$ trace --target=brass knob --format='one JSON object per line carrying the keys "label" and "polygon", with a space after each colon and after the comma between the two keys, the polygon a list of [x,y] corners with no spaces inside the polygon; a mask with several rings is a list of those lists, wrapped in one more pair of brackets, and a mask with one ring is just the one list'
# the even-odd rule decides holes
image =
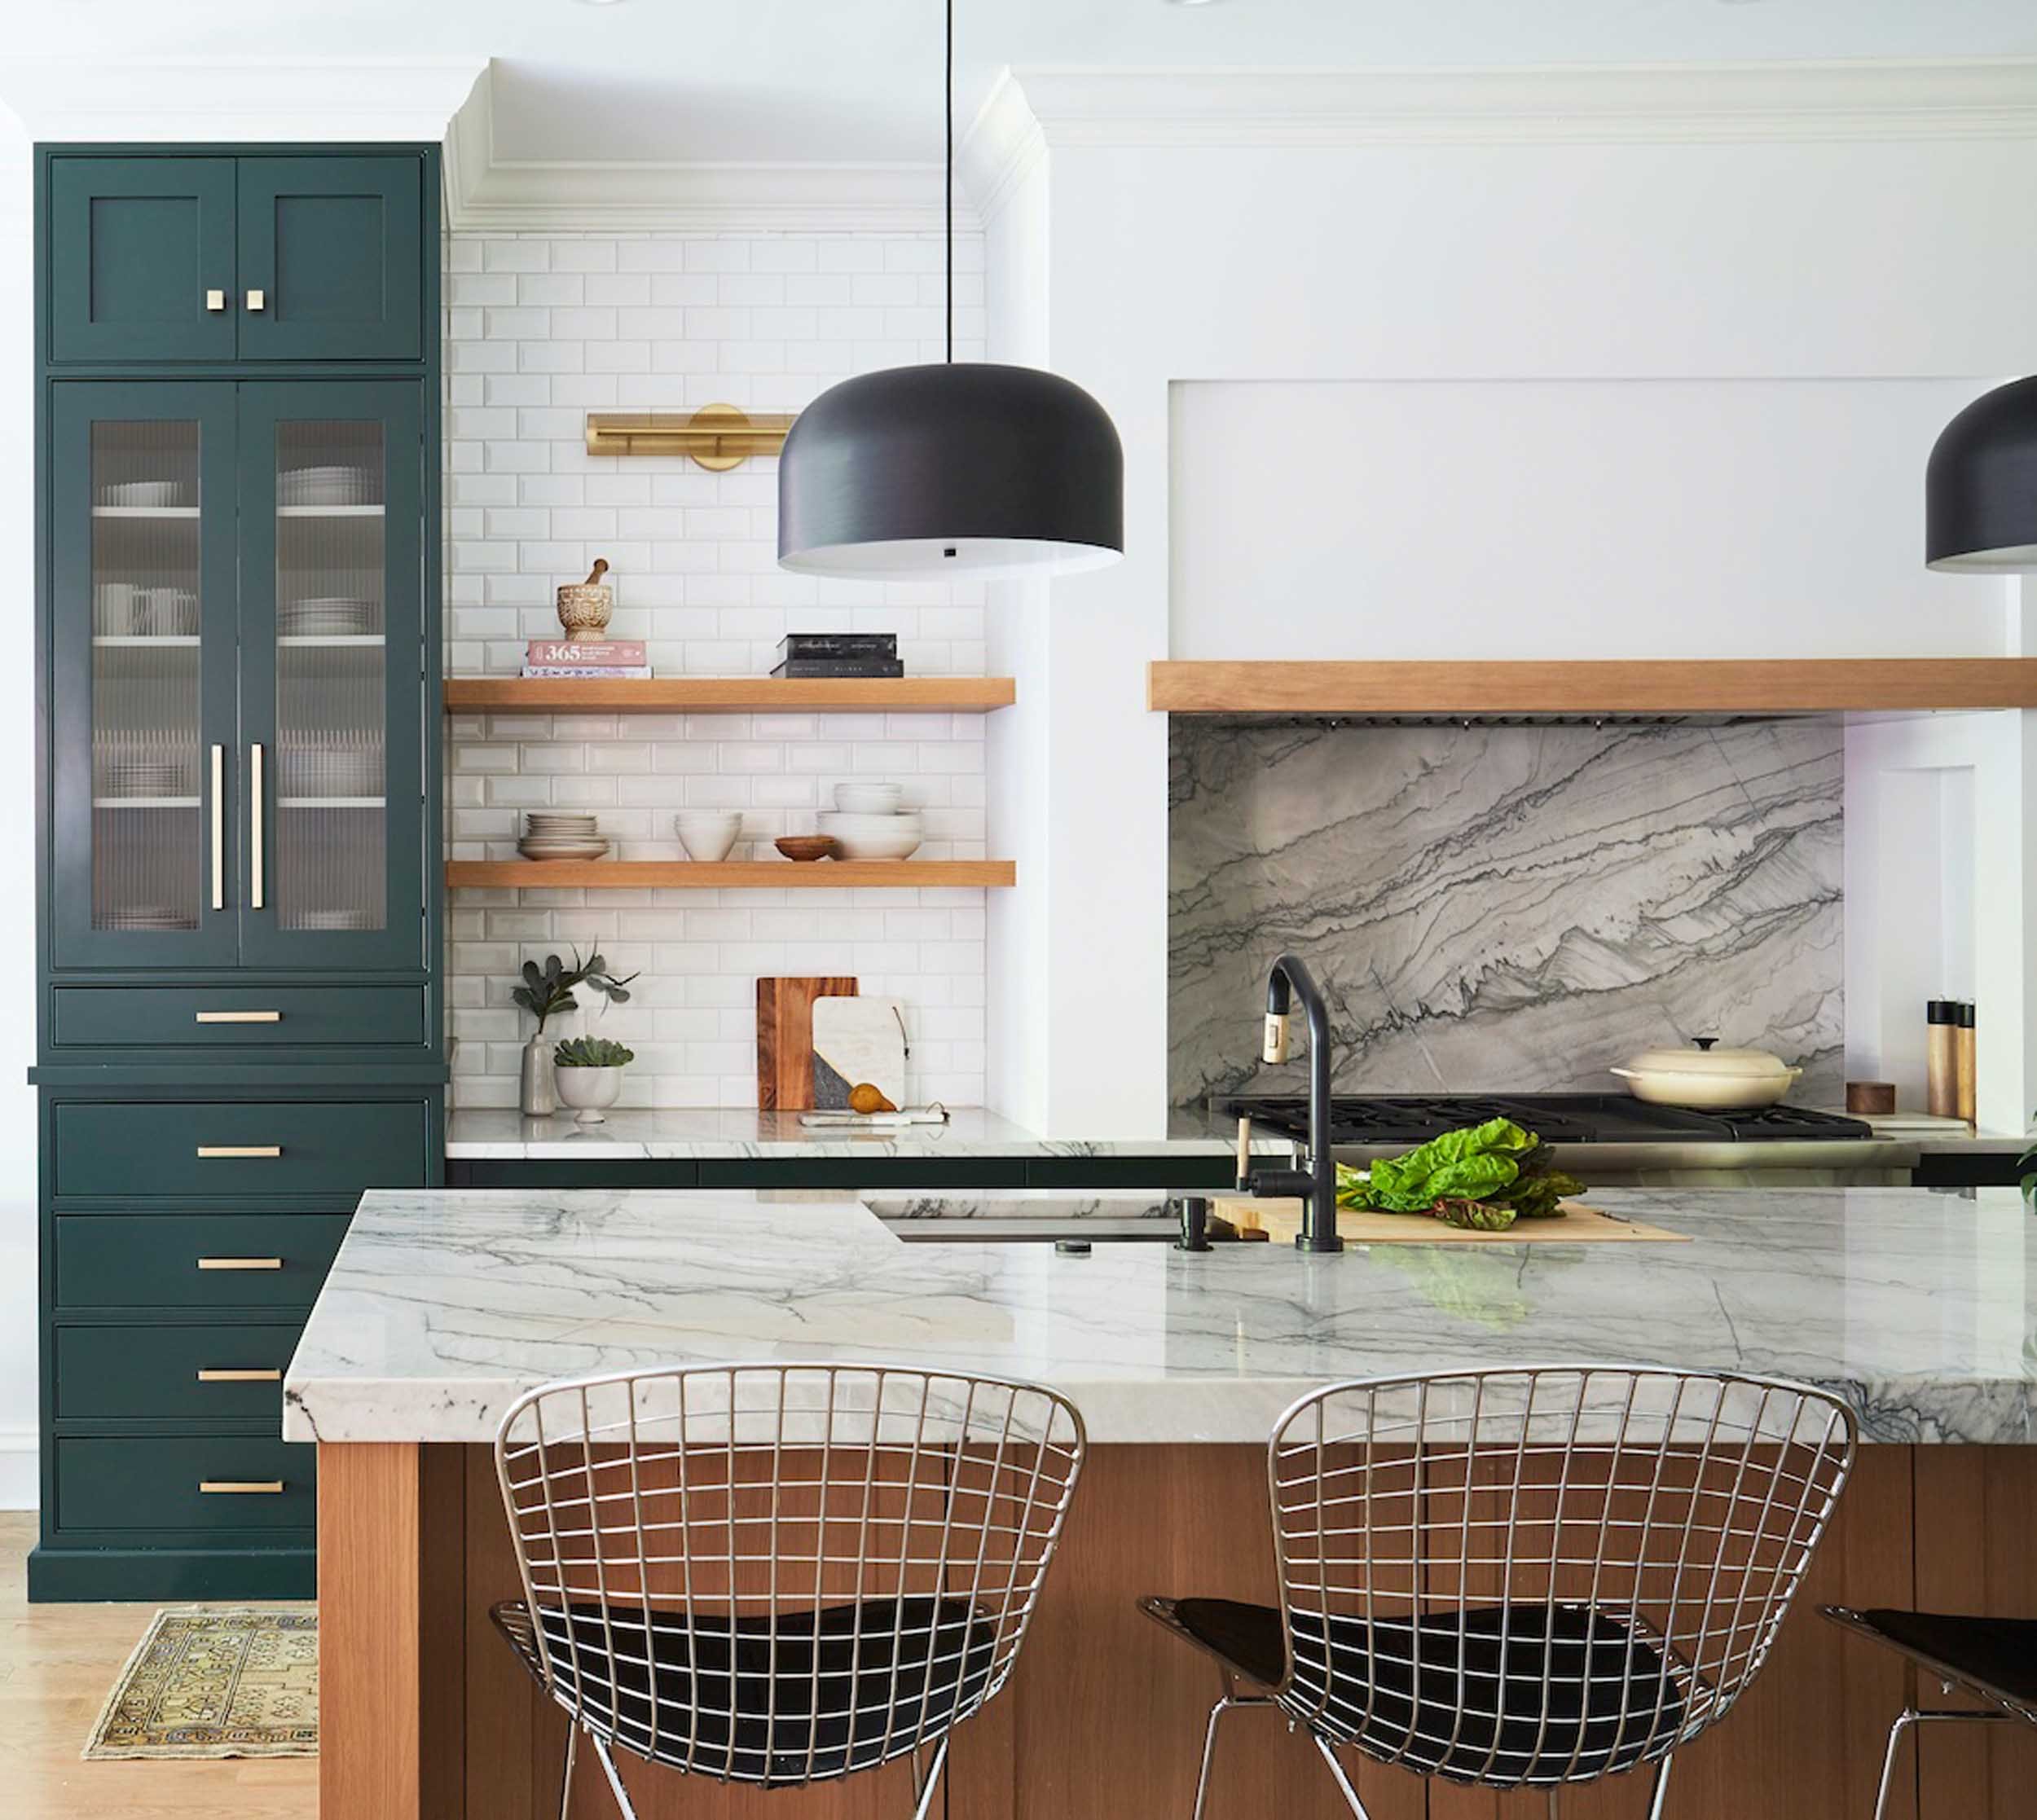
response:
{"label": "brass knob", "polygon": [[210,288],[205,292],[205,308],[209,312],[222,312],[226,307],[226,296],[223,289]]}
{"label": "brass knob", "polygon": [[251,312],[259,312],[264,310],[266,302],[265,293],[262,288],[250,288],[246,292],[246,307]]}

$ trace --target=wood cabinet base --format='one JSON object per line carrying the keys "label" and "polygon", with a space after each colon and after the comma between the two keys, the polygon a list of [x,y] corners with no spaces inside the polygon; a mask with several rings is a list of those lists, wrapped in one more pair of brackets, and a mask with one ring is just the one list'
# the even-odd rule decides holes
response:
{"label": "wood cabinet base", "polygon": [[[489,1606],[517,1594],[514,1563],[486,1449],[373,1444],[320,1448],[321,1820],[548,1820],[558,1812],[564,1730],[488,1621]],[[1206,1712],[1217,1686],[1209,1664],[1138,1615],[1133,1600],[1146,1592],[1190,1593],[1271,1602],[1274,1585],[1260,1449],[1116,1445],[1093,1449],[1067,1536],[1011,1686],[954,1734],[946,1812],[955,1820],[1104,1820],[1189,1814]],[[1886,1729],[1908,1693],[1904,1664],[1817,1618],[1819,1602],[2037,1614],[2037,1577],[2023,1516],[2037,1501],[2037,1447],[1868,1446],[1802,1595],[1761,1677],[1726,1720],[1678,1756],[1667,1801],[1670,1820],[1847,1820],[1871,1813]],[[1901,1765],[1890,1820],[2009,1820],[2037,1778],[2037,1735],[1944,1728]],[[630,1763],[625,1771],[644,1820],[861,1820],[912,1811],[904,1768],[768,1796]],[[1346,1813],[1314,1755],[1275,1715],[1247,1712],[1232,1719],[1220,1751],[1210,1820],[1337,1820]],[[1422,1782],[1352,1758],[1357,1783],[1375,1820],[1541,1820],[1545,1800]],[[1565,1820],[1640,1820],[1647,1778],[1629,1775],[1564,1793]],[[592,1753],[583,1753],[574,1813],[612,1812]]]}

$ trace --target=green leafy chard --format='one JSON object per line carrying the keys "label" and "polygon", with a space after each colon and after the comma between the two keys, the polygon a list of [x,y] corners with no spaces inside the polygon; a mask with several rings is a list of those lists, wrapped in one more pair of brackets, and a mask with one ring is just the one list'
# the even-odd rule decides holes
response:
{"label": "green leafy chard", "polygon": [[1339,1207],[1407,1214],[1432,1214],[1457,1227],[1485,1232],[1504,1232],[1519,1218],[1554,1218],[1566,1198],[1584,1192],[1582,1181],[1555,1167],[1551,1150],[1537,1135],[1503,1118],[1443,1134],[1401,1157],[1379,1159],[1364,1170],[1338,1166]]}

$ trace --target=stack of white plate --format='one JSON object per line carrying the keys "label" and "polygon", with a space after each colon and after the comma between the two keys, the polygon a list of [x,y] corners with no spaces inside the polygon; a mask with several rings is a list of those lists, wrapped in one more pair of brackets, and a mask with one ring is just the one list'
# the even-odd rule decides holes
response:
{"label": "stack of white plate", "polygon": [[531,811],[526,816],[526,831],[517,846],[524,857],[535,860],[590,860],[603,857],[609,851],[609,842],[599,836],[597,818],[594,814],[558,811]]}
{"label": "stack of white plate", "polygon": [[367,474],[363,468],[341,465],[317,465],[286,470],[279,477],[278,503],[288,507],[327,507],[367,503]]}
{"label": "stack of white plate", "polygon": [[116,507],[158,508],[176,507],[183,502],[183,487],[174,480],[145,480],[114,483],[101,488],[99,503]]}
{"label": "stack of white plate", "polygon": [[166,798],[183,794],[185,767],[175,761],[117,758],[107,761],[103,767],[103,794],[113,797]]}
{"label": "stack of white plate", "polygon": [[835,786],[836,811],[821,813],[816,819],[818,831],[837,840],[838,858],[849,860],[904,859],[918,848],[924,835],[921,813],[902,807],[902,786],[894,783],[853,782]]}
{"label": "stack of white plate", "polygon": [[300,637],[357,636],[372,635],[378,631],[379,613],[375,601],[355,597],[313,597],[285,602],[279,611],[279,629],[281,635]]}

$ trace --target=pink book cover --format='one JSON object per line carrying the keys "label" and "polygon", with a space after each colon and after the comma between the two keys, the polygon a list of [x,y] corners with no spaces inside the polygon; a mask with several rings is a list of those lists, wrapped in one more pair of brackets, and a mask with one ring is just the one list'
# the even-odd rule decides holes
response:
{"label": "pink book cover", "polygon": [[533,640],[526,647],[526,664],[531,666],[641,666],[647,662],[647,648],[643,641],[614,640]]}

